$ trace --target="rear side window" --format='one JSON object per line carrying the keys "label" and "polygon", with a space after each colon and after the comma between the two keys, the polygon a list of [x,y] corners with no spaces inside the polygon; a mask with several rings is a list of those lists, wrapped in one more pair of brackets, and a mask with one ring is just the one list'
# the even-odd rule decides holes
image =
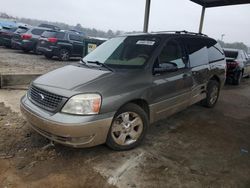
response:
{"label": "rear side window", "polygon": [[42,37],[47,38],[54,38],[63,39],[65,35],[66,34],[62,32],[50,31],[45,31],[44,33],[43,31]]}
{"label": "rear side window", "polygon": [[47,38],[51,38],[56,36],[56,32],[52,31],[44,31],[41,36]]}
{"label": "rear side window", "polygon": [[189,37],[191,38],[186,38],[184,39],[186,46],[189,58],[190,63],[190,67],[195,67],[203,65],[208,64],[209,61],[208,56],[208,52],[206,43],[204,39],[203,38],[193,37]]}
{"label": "rear side window", "polygon": [[65,33],[61,32],[57,32],[56,37],[57,38],[59,39],[63,39],[65,37]]}
{"label": "rear side window", "polygon": [[69,37],[69,39],[74,41],[78,41],[82,42],[83,40],[81,36],[77,35],[70,34]]}
{"label": "rear side window", "polygon": [[42,33],[46,30],[38,29],[35,29],[31,30],[31,33],[35,35],[42,35]]}
{"label": "rear side window", "polygon": [[[160,64],[163,63],[163,64],[168,63],[172,63],[176,65],[178,69],[184,68],[186,67],[184,61],[183,62],[183,57],[184,57],[182,48],[179,43],[175,40],[171,40],[167,42],[160,55],[159,56],[159,62]],[[160,66],[161,68],[161,65],[159,65]]]}

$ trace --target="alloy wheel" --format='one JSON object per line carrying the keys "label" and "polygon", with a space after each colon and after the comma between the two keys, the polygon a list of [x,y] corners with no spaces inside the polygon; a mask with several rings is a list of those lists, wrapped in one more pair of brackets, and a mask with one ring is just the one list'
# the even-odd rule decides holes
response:
{"label": "alloy wheel", "polygon": [[141,118],[137,113],[133,112],[124,112],[116,117],[116,118],[113,122],[111,130],[111,135],[116,144],[124,146],[132,144],[136,142],[140,137],[143,131],[143,122]]}

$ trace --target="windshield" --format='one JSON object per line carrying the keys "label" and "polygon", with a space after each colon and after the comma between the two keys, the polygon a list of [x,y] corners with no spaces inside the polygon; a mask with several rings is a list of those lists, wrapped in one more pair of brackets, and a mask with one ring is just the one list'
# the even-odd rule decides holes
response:
{"label": "windshield", "polygon": [[146,61],[147,61],[158,44],[159,39],[155,37],[149,36],[130,36],[128,37],[119,37],[111,39],[101,45],[83,59],[83,61],[88,62],[99,62],[115,68],[139,68],[145,65]]}
{"label": "windshield", "polygon": [[28,31],[28,28],[24,27],[19,27],[16,31],[16,33],[24,33]]}
{"label": "windshield", "polygon": [[232,51],[226,50],[224,51],[226,58],[232,58],[236,59],[238,56],[238,51]]}

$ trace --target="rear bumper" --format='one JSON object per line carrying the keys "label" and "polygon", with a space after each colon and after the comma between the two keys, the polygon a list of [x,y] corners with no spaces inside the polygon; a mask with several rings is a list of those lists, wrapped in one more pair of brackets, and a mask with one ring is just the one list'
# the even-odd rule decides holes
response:
{"label": "rear bumper", "polygon": [[3,45],[7,47],[11,47],[11,39],[7,38],[2,38],[2,42],[1,40],[2,44]]}
{"label": "rear bumper", "polygon": [[11,40],[11,44],[12,48],[16,49],[25,50],[30,50],[30,51],[34,49],[35,43],[33,41],[19,40]]}
{"label": "rear bumper", "polygon": [[90,147],[101,144],[105,143],[112,120],[113,117],[112,114],[108,114],[93,116],[77,116],[59,113],[52,115],[47,114],[36,106],[25,96],[21,100],[21,106],[20,104],[21,111],[26,118],[32,128],[37,132],[47,138],[56,142],[69,146],[79,148]]}
{"label": "rear bumper", "polygon": [[21,48],[25,50],[34,50],[36,45],[37,44],[33,41],[26,40],[22,40],[21,44]]}
{"label": "rear bumper", "polygon": [[57,56],[59,55],[59,49],[56,47],[52,48],[48,48],[39,46],[37,47],[37,51],[41,53],[46,55]]}
{"label": "rear bumper", "polygon": [[22,49],[21,46],[21,42],[19,41],[11,40],[11,44],[12,48],[17,49]]}
{"label": "rear bumper", "polygon": [[227,80],[233,80],[231,79],[236,80],[238,76],[238,74],[241,70],[238,68],[234,68],[236,69],[227,69],[227,71],[226,76]]}

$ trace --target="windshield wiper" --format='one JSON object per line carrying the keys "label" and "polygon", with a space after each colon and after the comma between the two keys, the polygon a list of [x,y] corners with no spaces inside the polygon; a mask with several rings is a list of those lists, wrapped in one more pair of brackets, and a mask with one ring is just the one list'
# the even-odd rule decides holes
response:
{"label": "windshield wiper", "polygon": [[87,61],[87,63],[99,65],[97,66],[101,66],[113,72],[113,71],[110,67],[105,64],[98,61]]}

